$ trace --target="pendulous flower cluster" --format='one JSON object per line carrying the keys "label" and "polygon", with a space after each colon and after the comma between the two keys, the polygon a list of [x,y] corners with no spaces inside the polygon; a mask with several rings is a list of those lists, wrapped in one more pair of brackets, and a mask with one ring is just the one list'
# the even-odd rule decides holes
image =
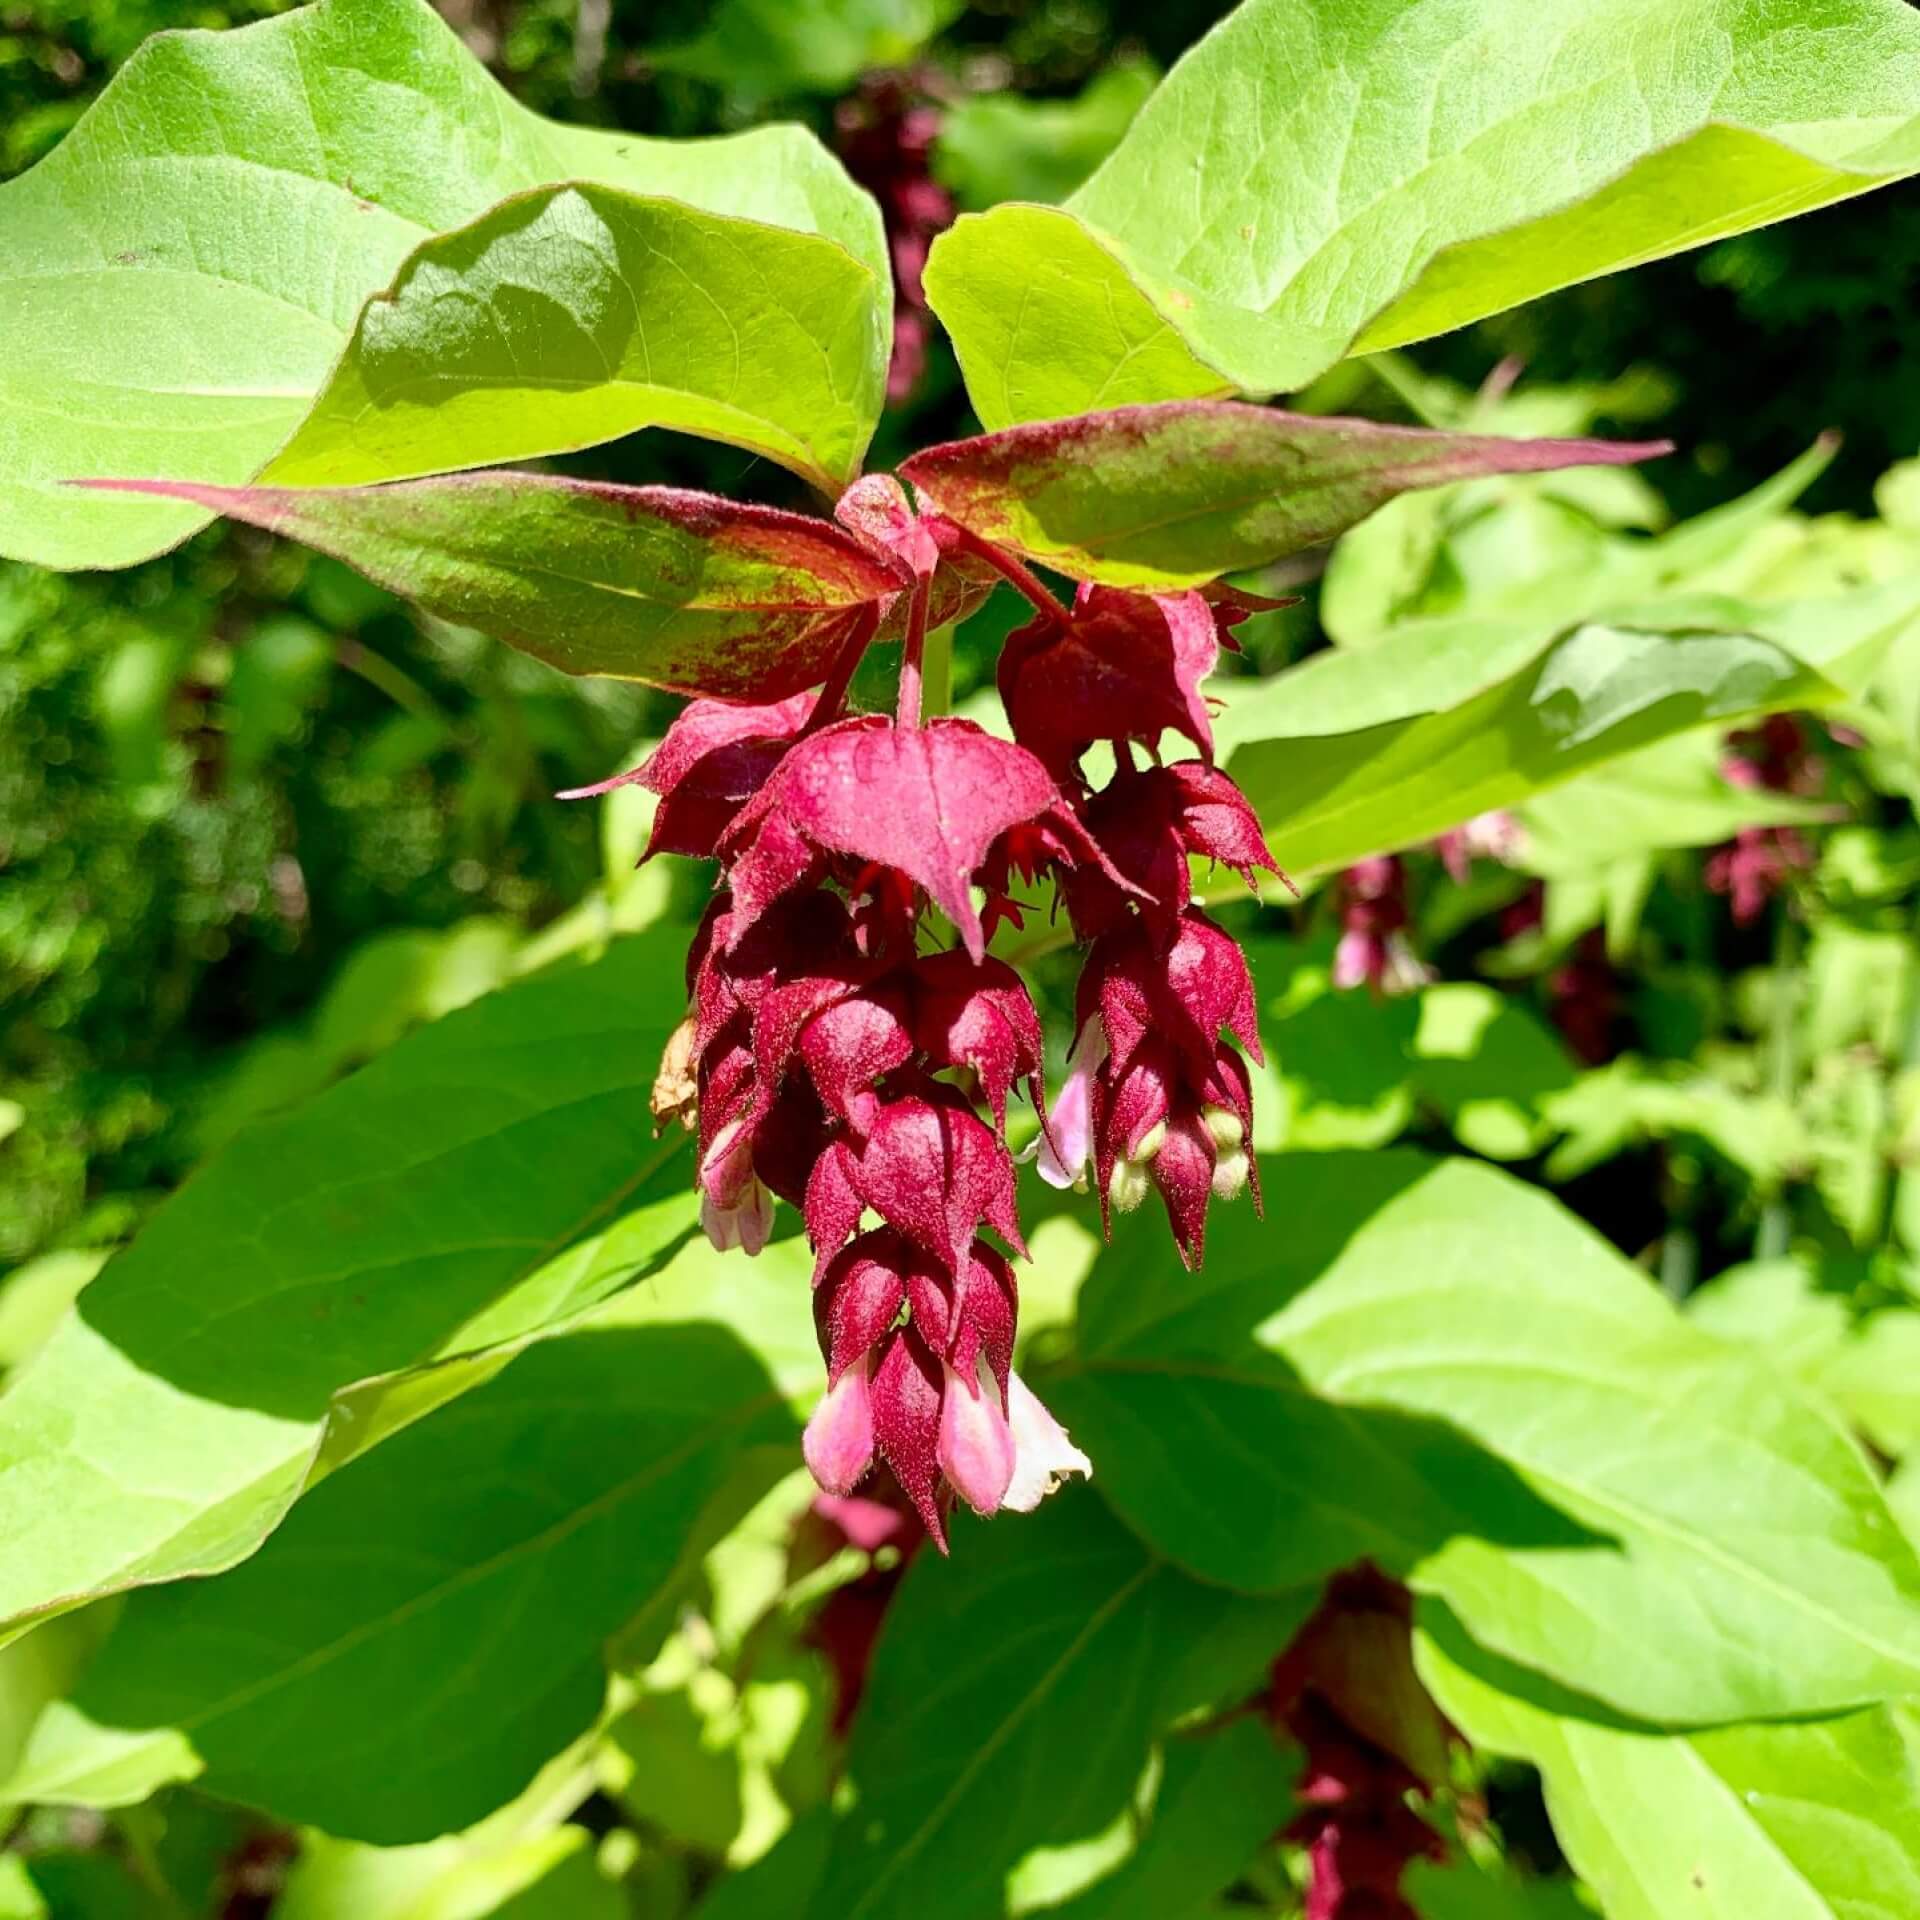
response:
{"label": "pendulous flower cluster", "polygon": [[[1251,978],[1236,942],[1192,902],[1188,859],[1200,854],[1254,879],[1276,869],[1246,800],[1215,766],[1201,682],[1246,603],[1228,593],[1151,596],[1090,587],[1065,608],[1015,559],[915,511],[896,481],[869,478],[841,501],[840,520],[899,570],[905,607],[900,701],[895,715],[846,712],[845,691],[878,623],[858,626],[824,688],[772,703],[692,700],[634,779],[659,797],[647,858],[666,851],[718,860],[721,880],[687,958],[688,1015],[663,1060],[653,1105],[696,1130],[702,1225],[715,1246],[759,1253],[773,1232],[776,1199],[798,1210],[814,1255],[814,1313],[829,1385],[803,1439],[807,1465],[826,1494],[845,1498],[882,1464],[944,1551],[944,1513],[955,1496],[980,1513],[1030,1508],[1087,1460],[1011,1366],[1019,1300],[1013,1258],[1024,1255],[1007,1130],[1010,1099],[1023,1091],[1041,1115],[1041,1171],[1063,1186],[1097,1178],[1103,1212],[1129,1209],[1158,1188],[1184,1259],[1200,1259],[1209,1202],[1254,1185],[1248,1057],[1260,1058]],[[920,709],[921,656],[937,575],[968,565],[1000,571],[1035,602],[1036,619],[1009,640],[999,677],[1014,740]],[[1022,920],[1016,884],[1052,880],[1085,951],[1070,1074],[1050,1112],[1043,1103],[1041,1024],[1021,976],[986,948],[997,925]],[[1163,765],[1157,743],[1168,727],[1187,735],[1203,757]],[[1112,772],[1097,784],[1083,764],[1096,744],[1111,750]]]}

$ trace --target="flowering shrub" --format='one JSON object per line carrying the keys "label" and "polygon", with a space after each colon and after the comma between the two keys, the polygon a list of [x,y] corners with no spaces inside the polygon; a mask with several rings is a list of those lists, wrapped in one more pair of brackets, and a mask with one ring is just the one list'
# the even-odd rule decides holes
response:
{"label": "flowering shrub", "polygon": [[[1920,1562],[1888,1503],[1906,1401],[1785,1377],[1691,1313],[1675,1235],[1646,1274],[1505,1163],[1591,1170],[1621,1146],[1703,1129],[1700,1093],[1617,1052],[1659,1029],[1622,967],[1659,851],[1717,846],[1700,877],[1743,926],[1793,927],[1830,814],[1810,714],[1904,794],[1920,569],[1909,534],[1781,541],[1789,483],[1666,533],[1634,469],[1667,445],[1600,438],[1504,370],[1473,398],[1372,363],[1430,422],[1404,426],[1267,400],[1545,290],[1909,172],[1920,24],[1894,0],[1537,10],[1513,0],[1248,0],[1182,61],[1067,205],[1007,202],[948,224],[927,110],[903,81],[868,80],[835,118],[849,170],[793,126],[680,145],[552,125],[500,96],[422,0],[328,0],[236,34],[158,39],[43,165],[0,191],[0,291],[24,357],[0,382],[6,551],[41,566],[129,564],[223,516],[344,562],[420,609],[569,674],[636,681],[682,701],[636,763],[571,791],[700,876],[517,957],[526,975],[233,1139],[89,1285],[0,1397],[5,1801],[211,1820],[285,1915],[407,1910],[419,1872],[435,1909],[973,1916],[1262,1910],[1339,1920],[1563,1901],[1576,1874],[1608,1913],[1900,1911],[1919,1879],[1906,1705],[1920,1684]],[[525,468],[653,426],[747,450],[777,503]],[[913,390],[940,323],[983,431],[864,470],[885,400]],[[1894,1275],[1913,1223],[1835,1176],[1802,1239],[1854,1220]],[[1332,644],[1270,674],[1257,637],[1309,614]],[[1778,990],[1767,1095],[1792,1092],[1792,995]],[[1479,964],[1538,993],[1441,976],[1465,940]],[[1770,1189],[1763,1248],[1797,1230]]]}

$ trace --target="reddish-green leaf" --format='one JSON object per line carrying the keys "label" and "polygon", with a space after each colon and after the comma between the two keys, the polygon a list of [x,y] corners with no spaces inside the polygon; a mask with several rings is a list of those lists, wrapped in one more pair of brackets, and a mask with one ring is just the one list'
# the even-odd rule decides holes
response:
{"label": "reddish-green leaf", "polygon": [[1510,440],[1279,411],[1235,402],[1194,400],[1127,407],[1019,427],[926,450],[907,461],[900,470],[935,508],[975,535],[1082,578],[1125,587],[1190,586],[1330,541],[1401,492],[1491,474],[1634,462],[1668,451],[1667,443],[1617,443],[1595,440]]}
{"label": "reddish-green leaf", "polygon": [[434,614],[481,630],[570,673],[632,679],[683,692],[771,701],[820,682],[860,623],[875,616],[905,583],[889,563],[828,521],[664,486],[633,488],[500,471],[359,489],[222,488],[174,482],[110,481],[90,484],[188,500],[302,542],[343,560]]}

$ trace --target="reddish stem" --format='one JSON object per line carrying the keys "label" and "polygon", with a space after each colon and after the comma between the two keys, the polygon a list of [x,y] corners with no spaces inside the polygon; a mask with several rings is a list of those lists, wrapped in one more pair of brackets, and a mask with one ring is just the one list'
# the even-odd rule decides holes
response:
{"label": "reddish stem", "polygon": [[1063,626],[1070,621],[1069,612],[1028,567],[1018,558],[953,522],[949,522],[955,529],[964,548],[987,562],[1042,615]]}
{"label": "reddish stem", "polygon": [[809,716],[804,732],[810,733],[838,718],[852,679],[878,627],[879,615],[876,608],[863,608],[858,612],[849,640],[836,658]]}
{"label": "reddish stem", "polygon": [[910,602],[900,675],[896,720],[899,727],[909,729],[919,726],[922,700],[922,670],[929,615],[932,582],[929,574],[916,576]]}

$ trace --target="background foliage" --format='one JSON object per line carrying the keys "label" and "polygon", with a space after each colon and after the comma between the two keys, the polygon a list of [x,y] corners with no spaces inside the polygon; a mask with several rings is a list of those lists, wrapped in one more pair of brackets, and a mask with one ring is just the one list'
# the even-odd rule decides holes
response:
{"label": "background foliage", "polygon": [[[671,708],[636,688],[574,680],[405,608],[338,565],[231,526],[117,576],[0,568],[0,1347],[3,1373],[42,1349],[66,1305],[191,1167],[238,1137],[208,1224],[170,1212],[139,1245],[151,1299],[205,1272],[200,1311],[252,1311],[264,1346],[292,1310],[249,1298],[254,1219],[324,1088],[380,1165],[416,1095],[578,1010],[578,1054],[498,1125],[550,1178],[435,1244],[408,1239],[402,1203],[363,1202],[364,1263],[448,1263],[475,1237],[517,1247],[432,1325],[361,1325],[272,1403],[213,1392],[176,1444],[209,1464],[218,1535],[183,1542],[158,1524],[136,1578],[223,1565],[319,1482],[243,1569],[66,1615],[0,1651],[0,1916],[581,1914],[890,1913],[906,1872],[934,1913],[1292,1910],[1295,1856],[1272,1845],[1288,1764],[1245,1720],[1198,1739],[1297,1627],[1325,1570],[1366,1554],[1418,1593],[1422,1677],[1481,1756],[1456,1786],[1454,1858],[1415,1881],[1422,1913],[1575,1913],[1568,1858],[1616,1916],[1678,1912],[1644,1889],[1724,1861],[1723,1911],[1898,1914],[1920,1886],[1920,1811],[1903,1697],[1920,1693],[1912,1554],[1870,1538],[1879,1500],[1850,1428],[1912,1527],[1920,1486],[1898,1463],[1920,1440],[1920,828],[1920,679],[1904,592],[1920,571],[1920,390],[1900,373],[1920,254],[1920,199],[1899,186],[1327,374],[1304,404],[1505,432],[1666,432],[1683,451],[1641,473],[1498,480],[1404,502],[1348,537],[1294,608],[1246,629],[1245,682],[1321,654],[1365,708],[1365,652],[1419,619],[1518,633],[1508,688],[1534,687],[1527,623],[1547,601],[1590,633],[1648,593],[1738,600],[1829,675],[1756,704],[1807,708],[1804,786],[1760,797],[1723,779],[1716,726],[1658,739],[1523,806],[1521,850],[1453,880],[1433,854],[1410,855],[1410,949],[1441,977],[1395,998],[1333,988],[1339,892],[1243,909],[1271,1047],[1272,1231],[1223,1233],[1199,1301],[1154,1299],[1063,1210],[1025,1324],[1112,1506],[1065,1498],[1026,1528],[962,1531],[966,1594],[922,1566],[906,1584],[843,1750],[821,1596],[892,1576],[851,1549],[796,1550],[791,1410],[814,1366],[793,1243],[745,1271],[692,1252],[681,1168],[618,1169],[578,1152],[572,1100],[633,1103],[652,1077],[696,880],[633,866],[639,811],[551,805],[550,794],[626,764]],[[837,144],[880,195],[923,162],[961,208],[1070,191],[1216,9],[1060,0],[1036,7],[448,0],[442,11],[528,106],[580,124],[686,136],[795,117]],[[0,173],[24,171],[154,28],[234,24],[278,9],[133,0],[0,0]],[[568,469],[798,502],[791,477],[743,453],[653,434],[572,459]],[[1150,1436],[1192,1404],[1170,1349],[1234,1378],[1246,1435],[1169,1481]],[[871,464],[971,426],[951,351],[936,328]],[[1743,924],[1714,880],[1716,851],[1774,826],[1804,836],[1779,892]],[[128,1401],[200,1389],[165,1312],[120,1307]],[[504,1584],[459,1590],[355,1554],[384,1529],[436,1553],[436,1526],[468,1553],[479,1526]],[[596,1528],[553,1546],[543,1504],[447,1494],[529,1453]],[[1782,1502],[1774,1541],[1743,1536],[1698,1465],[1732,1443]],[[1652,1403],[1660,1446],[1596,1474],[1567,1439]],[[391,1674],[473,1644],[430,1711],[399,1727],[380,1712]],[[1235,1273],[1284,1238],[1288,1302],[1256,1326],[1234,1304]],[[990,1602],[1029,1630],[977,1654],[953,1703],[955,1614]],[[1012,611],[995,600],[958,637],[959,700],[983,686]],[[1325,1498],[1309,1529],[1220,1525],[1310,1475]],[[943,116],[929,156],[874,141],[905,90]],[[1437,737],[1410,730],[1381,806],[1416,812]],[[485,1185],[494,1135],[453,1127],[448,1191]],[[1458,1251],[1426,1302],[1377,1276],[1422,1267],[1443,1228]],[[857,1836],[829,1817],[840,1762],[873,1816]],[[1232,761],[1256,796],[1312,753]],[[618,1477],[656,1431],[674,1470],[642,1486]],[[1527,1375],[1496,1405],[1469,1363],[1495,1354]],[[1791,1685],[1725,1647],[1801,1649]],[[14,1391],[61,1404],[63,1348]],[[581,1330],[503,1365],[536,1329],[577,1313]],[[717,1298],[761,1329],[751,1350],[717,1331]],[[316,1678],[296,1655],[308,1639],[353,1649]],[[684,1564],[646,1565],[649,1542],[692,1531]],[[1513,1206],[1502,1241],[1472,1241],[1478,1211]],[[1109,1739],[1090,1757],[1071,1732],[1097,1709]],[[1308,817],[1282,859],[1321,867]],[[1645,1857],[1646,1805],[1662,1806],[1665,1855]],[[941,1775],[953,1751],[992,1753],[990,1769]],[[1553,1192],[1595,1235],[1510,1188]],[[273,1229],[296,1250],[325,1209]],[[1842,672],[1845,625],[1874,658]]]}

